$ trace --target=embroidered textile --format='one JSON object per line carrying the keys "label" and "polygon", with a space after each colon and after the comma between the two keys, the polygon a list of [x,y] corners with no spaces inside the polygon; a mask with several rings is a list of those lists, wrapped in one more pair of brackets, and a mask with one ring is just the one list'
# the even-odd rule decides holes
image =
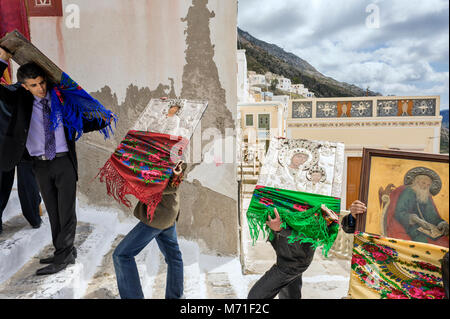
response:
{"label": "embroidered textile", "polygon": [[151,221],[153,218],[154,210],[161,200],[163,191],[169,182],[176,165],[181,158],[182,153],[188,142],[186,139],[165,134],[131,130],[119,145],[99,173],[100,181],[106,183],[107,191],[108,195],[112,196],[118,201],[131,208],[131,203],[125,196],[129,194],[133,195],[140,201],[147,205],[147,216]]}
{"label": "embroidered textile", "polygon": [[274,208],[276,208],[283,223],[281,228],[286,228],[286,224],[293,230],[288,242],[311,243],[315,249],[316,247],[323,246],[322,252],[326,257],[337,236],[339,228],[338,222],[329,219],[328,215],[321,208],[323,205],[335,212],[339,212],[340,208],[340,199],[328,196],[300,192],[275,188],[260,186],[256,186],[250,205],[247,212],[247,216],[251,237],[254,243],[258,238],[260,232],[272,239],[273,237],[273,231],[265,224],[269,213],[273,219],[275,217]]}
{"label": "embroidered textile", "polygon": [[113,133],[111,126],[113,122],[116,124],[117,118],[115,114],[108,110],[97,100],[91,96],[66,74],[63,73],[60,83],[51,90],[52,111],[50,117],[53,131],[61,124],[68,129],[70,139],[75,133],[75,140],[78,140],[83,134],[83,120],[93,121],[95,120],[99,122],[106,121],[108,125],[99,131],[107,138],[109,138],[109,132]]}
{"label": "embroidered textile", "polygon": [[442,279],[441,261],[448,249],[440,246],[386,237],[382,237],[360,232],[356,232],[354,239],[354,245],[351,266],[349,297],[357,299],[443,299],[445,295]]}

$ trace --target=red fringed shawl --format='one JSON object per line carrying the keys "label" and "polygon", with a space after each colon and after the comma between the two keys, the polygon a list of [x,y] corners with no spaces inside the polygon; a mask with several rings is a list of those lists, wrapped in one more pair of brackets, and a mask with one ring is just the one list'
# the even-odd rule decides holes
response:
{"label": "red fringed shawl", "polygon": [[100,181],[106,183],[107,191],[108,195],[112,196],[118,201],[131,208],[131,203],[125,196],[128,194],[132,194],[140,201],[147,205],[147,217],[152,220],[155,209],[161,200],[163,191],[166,187],[173,173],[173,169],[181,158],[182,153],[189,141],[184,138],[165,134],[130,130],[126,136],[106,163],[99,173]]}

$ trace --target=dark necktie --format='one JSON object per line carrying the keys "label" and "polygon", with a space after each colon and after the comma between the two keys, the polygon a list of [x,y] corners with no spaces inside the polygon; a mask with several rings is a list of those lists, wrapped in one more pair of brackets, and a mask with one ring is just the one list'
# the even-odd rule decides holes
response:
{"label": "dark necktie", "polygon": [[55,133],[51,129],[51,124],[50,117],[51,109],[46,98],[43,98],[40,103],[42,104],[43,108],[43,118],[45,137],[45,157],[50,160],[54,160],[56,153]]}

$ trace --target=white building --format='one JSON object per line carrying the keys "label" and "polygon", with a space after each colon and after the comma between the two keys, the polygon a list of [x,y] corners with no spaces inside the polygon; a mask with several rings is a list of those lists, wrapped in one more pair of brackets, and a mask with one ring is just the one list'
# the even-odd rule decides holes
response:
{"label": "white building", "polygon": [[267,84],[265,76],[260,74],[252,74],[254,75],[249,75],[249,79],[248,79],[250,87],[251,86],[255,86],[257,85],[262,86],[266,86]]}
{"label": "white building", "polygon": [[290,92],[297,94],[301,94],[300,92],[304,91],[305,89],[303,84],[292,84],[291,86],[291,90]]}
{"label": "white building", "polygon": [[262,100],[265,101],[272,101],[273,97],[273,93],[269,91],[265,91],[267,92],[263,92],[261,93],[262,97]]}
{"label": "white building", "polygon": [[287,114],[290,97],[291,96],[285,95],[275,95],[272,97],[272,101],[277,101],[282,103],[284,110],[283,114],[284,112],[285,119],[287,118]]}
{"label": "white building", "polygon": [[293,84],[292,83],[290,92],[293,93],[301,95],[305,97],[314,97],[314,93],[310,92],[309,91],[307,88],[305,88],[303,84]]}
{"label": "white building", "polygon": [[285,91],[290,92],[291,86],[291,80],[287,78],[281,77],[281,76],[277,78],[278,82],[278,83],[276,87],[281,90]]}
{"label": "white building", "polygon": [[267,72],[265,73],[266,83],[269,83],[269,86],[272,81],[274,79],[280,76],[278,75],[277,75],[271,72]]}
{"label": "white building", "polygon": [[249,98],[249,85],[247,75],[247,62],[245,52],[247,51],[243,50],[237,50],[237,64],[238,68],[237,73],[237,93],[238,103],[240,103],[247,102]]}

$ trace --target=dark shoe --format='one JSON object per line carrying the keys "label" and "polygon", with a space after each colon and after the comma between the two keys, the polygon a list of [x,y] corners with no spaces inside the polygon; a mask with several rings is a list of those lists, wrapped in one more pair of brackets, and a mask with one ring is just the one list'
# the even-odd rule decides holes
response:
{"label": "dark shoe", "polygon": [[31,227],[35,229],[41,228],[40,227],[42,223],[42,220],[40,220],[39,224],[34,226]]}
{"label": "dark shoe", "polygon": [[36,275],[39,276],[53,274],[58,272],[66,268],[69,264],[73,264],[75,263],[75,259],[73,258],[70,262],[58,264],[53,263],[45,267],[38,270],[37,269]]}
{"label": "dark shoe", "polygon": [[[43,258],[45,259],[40,259],[40,263],[43,264],[52,264],[54,261],[54,255],[53,257]],[[75,247],[73,247],[72,253],[75,260],[77,257],[77,251]]]}

